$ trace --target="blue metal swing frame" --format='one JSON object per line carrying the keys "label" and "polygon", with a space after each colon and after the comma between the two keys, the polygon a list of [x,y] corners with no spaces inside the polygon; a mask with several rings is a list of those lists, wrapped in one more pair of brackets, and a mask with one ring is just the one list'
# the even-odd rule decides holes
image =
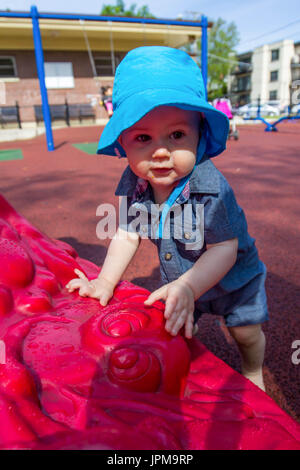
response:
{"label": "blue metal swing frame", "polygon": [[55,151],[52,129],[50,111],[47,90],[45,82],[44,63],[44,58],[42,40],[39,25],[39,19],[53,19],[74,20],[122,22],[128,23],[156,24],[202,27],[201,52],[201,67],[205,88],[207,91],[207,39],[208,21],[206,16],[201,16],[201,22],[189,21],[178,21],[147,18],[115,17],[90,15],[70,14],[39,13],[36,6],[32,6],[30,12],[8,12],[0,11],[0,17],[27,18],[32,18],[32,24],[36,63],[42,102],[42,107],[46,133],[47,147],[48,151]]}
{"label": "blue metal swing frame", "polygon": [[278,132],[278,130],[276,126],[280,123],[285,120],[295,120],[300,119],[300,114],[283,116],[277,120],[275,122],[271,123],[264,119],[260,114],[260,104],[258,104],[257,115],[256,117],[252,118],[244,118],[244,120],[258,120],[264,123],[266,127],[264,130],[266,132]]}

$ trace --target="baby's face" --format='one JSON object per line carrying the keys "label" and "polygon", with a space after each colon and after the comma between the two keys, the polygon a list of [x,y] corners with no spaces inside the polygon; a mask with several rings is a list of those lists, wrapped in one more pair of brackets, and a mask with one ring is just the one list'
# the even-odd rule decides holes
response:
{"label": "baby's face", "polygon": [[190,173],[195,165],[197,150],[200,134],[200,114],[195,111],[189,111],[170,106],[162,106],[156,108],[150,112],[134,125],[123,132],[119,140],[127,155],[129,166],[136,175],[149,181],[154,191],[154,195],[159,202],[166,199],[176,185],[179,180]]}

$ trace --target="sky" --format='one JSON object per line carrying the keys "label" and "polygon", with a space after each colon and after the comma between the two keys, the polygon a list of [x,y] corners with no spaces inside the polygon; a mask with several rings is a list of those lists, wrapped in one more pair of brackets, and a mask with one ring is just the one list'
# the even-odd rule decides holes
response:
{"label": "sky", "polygon": [[[240,42],[236,49],[238,53],[249,51],[258,46],[284,39],[289,39],[300,42],[300,15],[299,0],[195,0],[171,0],[167,1],[157,0],[124,0],[127,7],[134,3],[139,7],[146,4],[154,15],[159,18],[177,19],[180,14],[184,18],[193,18],[203,14],[213,21],[220,17],[228,23],[232,21],[236,23],[240,36]],[[92,0],[43,0],[0,0],[0,11],[8,8],[13,11],[29,11],[32,4],[37,6],[39,12],[77,13],[98,14],[104,4],[116,4],[115,0],[106,0],[102,1]]]}

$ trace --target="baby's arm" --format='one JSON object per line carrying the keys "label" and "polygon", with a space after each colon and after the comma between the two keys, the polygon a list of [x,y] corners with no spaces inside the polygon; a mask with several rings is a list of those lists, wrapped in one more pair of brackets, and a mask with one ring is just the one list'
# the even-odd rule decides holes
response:
{"label": "baby's arm", "polygon": [[233,239],[215,244],[207,245],[207,249],[197,261],[192,268],[183,274],[179,279],[189,284],[194,294],[194,299],[196,300],[221,280],[233,266],[235,263],[237,258],[238,242],[238,238]]}
{"label": "baby's arm", "polygon": [[105,306],[113,295],[114,290],[137,250],[140,242],[140,238],[138,234],[125,231],[119,227],[109,246],[105,260],[99,276],[95,279],[89,281],[83,273],[79,270],[74,270],[79,277],[71,280],[65,287],[71,292],[78,288],[80,296],[87,296],[99,299],[102,306]]}
{"label": "baby's arm", "polygon": [[163,286],[151,294],[145,302],[146,305],[150,305],[157,300],[161,299],[165,300],[166,307],[165,308],[166,328],[172,335],[176,335],[183,325],[185,325],[185,336],[189,338],[192,337],[194,305],[194,302],[206,292],[220,281],[232,267],[236,261],[238,245],[238,239],[234,238],[223,242],[211,245],[207,245],[207,251],[204,252],[192,267],[176,280]]}

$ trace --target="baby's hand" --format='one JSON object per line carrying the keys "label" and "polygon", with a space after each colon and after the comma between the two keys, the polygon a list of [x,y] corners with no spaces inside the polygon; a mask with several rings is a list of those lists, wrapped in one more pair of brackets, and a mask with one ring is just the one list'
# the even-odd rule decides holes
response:
{"label": "baby's hand", "polygon": [[188,338],[192,338],[193,326],[194,302],[194,293],[188,284],[181,280],[177,280],[163,286],[152,293],[144,303],[146,305],[151,305],[156,301],[161,299],[165,301],[165,311],[164,316],[166,320],[165,328],[170,334],[175,336],[185,324],[185,336]]}
{"label": "baby's hand", "polygon": [[79,295],[85,297],[86,296],[99,299],[102,306],[106,306],[108,302],[113,295],[114,289],[114,285],[110,282],[105,279],[99,278],[93,279],[89,281],[85,274],[78,269],[74,269],[74,271],[78,276],[78,278],[73,279],[65,286],[71,294],[75,289],[79,289]]}

